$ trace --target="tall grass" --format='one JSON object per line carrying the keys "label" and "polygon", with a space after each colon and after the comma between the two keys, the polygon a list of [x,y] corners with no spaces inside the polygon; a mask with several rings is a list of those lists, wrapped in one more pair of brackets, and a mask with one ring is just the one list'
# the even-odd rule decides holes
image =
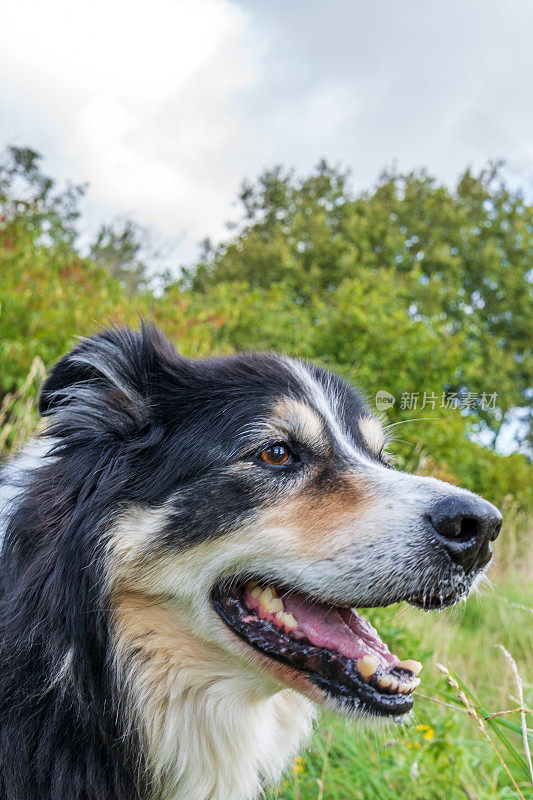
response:
{"label": "tall grass", "polygon": [[39,357],[35,357],[32,363],[27,376],[17,391],[5,395],[0,406],[0,460],[11,455],[17,451],[22,443],[35,433],[38,425],[37,398],[38,389],[47,373],[43,362]]}
{"label": "tall grass", "polygon": [[[429,615],[403,606],[380,613],[382,619],[390,618],[379,626],[382,631],[398,630],[398,640],[404,646],[406,629],[426,654],[422,684],[415,694],[415,709],[408,725],[382,730],[371,730],[325,715],[320,722],[311,746],[279,786],[268,793],[267,800],[391,800],[398,798],[422,800],[502,800],[533,797],[533,782],[528,755],[533,746],[532,713],[533,697],[533,584],[524,564],[530,562],[530,546],[524,563],[526,548],[519,544],[520,559],[514,563],[506,553],[495,572],[494,585],[478,597],[471,597],[463,607]],[[510,550],[516,547],[515,537],[523,534],[521,519],[518,531],[504,528],[501,550],[504,556],[508,531]],[[402,657],[419,655],[419,651],[400,652]]]}

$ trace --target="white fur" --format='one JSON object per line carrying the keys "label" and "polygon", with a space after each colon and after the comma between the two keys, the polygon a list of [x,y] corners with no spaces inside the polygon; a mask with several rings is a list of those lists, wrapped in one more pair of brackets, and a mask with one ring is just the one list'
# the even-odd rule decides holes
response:
{"label": "white fur", "polygon": [[358,426],[362,436],[369,450],[377,455],[381,453],[387,441],[381,422],[376,417],[366,416],[359,420]]}
{"label": "white fur", "polygon": [[3,466],[0,472],[0,551],[9,520],[33,475],[35,471],[49,461],[45,456],[54,444],[54,440],[44,438],[33,440],[27,443],[16,457]]}
{"label": "white fur", "polygon": [[135,663],[139,653],[128,652],[128,645],[122,654],[127,660],[127,693],[133,701],[130,710],[132,725],[139,728],[146,747],[153,798],[159,800],[250,800],[259,796],[263,783],[271,784],[279,781],[283,771],[311,732],[314,710],[312,703],[301,695],[289,689],[280,690],[279,686],[243,669],[241,665],[213,648],[187,647],[187,639],[182,639],[175,647],[154,655],[155,663]]}
{"label": "white fur", "polygon": [[[277,782],[293,757],[310,733],[315,712],[314,704],[304,696],[285,687],[255,663],[250,648],[240,646],[213,609],[209,599],[211,586],[222,576],[242,567],[244,558],[257,553],[257,538],[251,530],[244,538],[250,545],[243,554],[243,539],[236,536],[202,544],[162,559],[151,569],[146,548],[166,519],[167,504],[158,510],[133,508],[119,519],[110,535],[110,563],[120,570],[109,576],[112,592],[117,596],[117,588],[126,585],[147,598],[146,609],[131,613],[131,627],[122,620],[117,625],[117,671],[123,678],[130,724],[142,731],[148,756],[150,774],[156,800],[249,800],[258,796],[262,784]],[[149,627],[158,632],[145,641],[138,633],[143,615],[166,614],[166,619],[152,620]],[[174,598],[161,604],[160,597]],[[147,558],[146,567],[136,570]]]}

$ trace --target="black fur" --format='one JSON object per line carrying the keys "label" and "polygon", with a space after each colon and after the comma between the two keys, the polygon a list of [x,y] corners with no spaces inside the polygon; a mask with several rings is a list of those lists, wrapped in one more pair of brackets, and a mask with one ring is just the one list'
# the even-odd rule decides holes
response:
{"label": "black fur", "polygon": [[[154,506],[173,495],[175,511],[160,546],[181,547],[222,532],[237,519],[252,513],[259,496],[268,491],[270,476],[248,481],[227,468],[235,456],[253,456],[243,431],[284,395],[298,396],[303,391],[285,361],[270,355],[241,355],[226,359],[193,361],[180,357],[154,328],[144,326],[142,332],[110,330],[84,341],[54,367],[41,392],[40,411],[52,421],[46,435],[54,437],[55,447],[24,492],[7,528],[0,564],[0,800],[138,800],[148,797],[141,744],[121,724],[120,691],[112,670],[110,615],[103,582],[106,535],[113,514],[133,502]],[[338,382],[353,417],[361,413],[363,407],[355,392]]]}

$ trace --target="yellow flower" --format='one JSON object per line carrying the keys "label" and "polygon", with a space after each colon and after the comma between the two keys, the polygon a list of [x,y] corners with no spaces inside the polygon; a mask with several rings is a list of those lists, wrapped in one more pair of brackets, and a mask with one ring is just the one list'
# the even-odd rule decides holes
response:
{"label": "yellow flower", "polygon": [[296,756],[293,766],[293,770],[295,774],[299,774],[303,771],[306,764],[306,759],[300,756]]}
{"label": "yellow flower", "polygon": [[423,739],[430,740],[434,738],[434,729],[430,725],[424,724],[420,724],[416,726],[416,730],[423,733]]}
{"label": "yellow flower", "polygon": [[288,780],[284,780],[282,785],[284,786],[282,787],[287,787],[289,784]]}

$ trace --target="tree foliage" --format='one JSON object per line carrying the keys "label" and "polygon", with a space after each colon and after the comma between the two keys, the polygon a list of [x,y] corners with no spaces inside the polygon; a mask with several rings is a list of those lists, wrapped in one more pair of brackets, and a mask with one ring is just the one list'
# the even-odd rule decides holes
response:
{"label": "tree foliage", "polygon": [[30,148],[9,146],[0,162],[0,213],[1,231],[4,242],[9,242],[9,237],[16,237],[19,242],[22,238],[26,247],[38,246],[42,244],[57,246],[64,245],[72,247],[77,236],[76,222],[79,216],[79,200],[83,195],[85,190],[83,186],[70,184],[60,189],[55,180],[42,172],[40,164],[41,158],[40,154]]}
{"label": "tree foliage", "polygon": [[[533,381],[532,333],[533,303],[533,209],[518,191],[511,191],[503,182],[501,165],[493,165],[476,175],[467,170],[452,191],[423,172],[405,174],[383,173],[374,191],[355,195],[349,189],[348,174],[331,168],[323,161],[312,175],[300,180],[278,168],[263,174],[254,184],[244,184],[240,197],[243,212],[235,237],[214,247],[206,243],[199,266],[184,278],[194,291],[206,292],[214,285],[238,280],[262,289],[282,282],[295,302],[313,307],[319,297],[332,309],[337,306],[337,293],[346,294],[350,285],[354,291],[353,302],[365,309],[365,298],[359,289],[364,285],[371,292],[383,289],[387,302],[380,311],[382,324],[387,326],[387,317],[399,315],[421,323],[430,331],[437,330],[446,348],[461,349],[441,388],[479,394],[489,391],[498,393],[498,407],[491,412],[476,411],[495,438],[513,408],[530,406]],[[405,346],[405,359],[417,357]]]}
{"label": "tree foliage", "polygon": [[[337,370],[367,392],[370,404],[381,388],[397,397],[387,416],[398,438],[394,446],[400,466],[464,484],[498,502],[508,495],[527,505],[532,471],[523,455],[501,456],[493,450],[499,428],[518,407],[526,409],[531,378],[531,301],[532,209],[519,194],[506,188],[496,166],[476,176],[466,172],[452,192],[423,173],[382,176],[374,192],[352,194],[347,174],[323,164],[304,180],[276,168],[242,189],[242,217],[228,240],[216,246],[206,243],[199,263],[156,298],[147,286],[135,226],[104,226],[93,245],[91,258],[81,258],[76,246],[78,203],[82,189],[61,189],[42,173],[36,152],[12,148],[0,168],[0,400],[22,386],[36,356],[49,366],[76,341],[102,324],[125,322],[136,325],[139,315],[153,318],[186,355],[197,356],[247,349],[276,350],[318,361]],[[402,393],[432,394],[497,392],[496,408],[400,408]],[[481,433],[488,448],[475,443]]]}
{"label": "tree foliage", "polygon": [[119,281],[129,295],[139,294],[147,290],[150,281],[144,252],[148,246],[148,232],[129,219],[125,219],[114,224],[105,224],[100,227],[93,242],[90,247],[89,256],[93,262],[105,268],[110,275]]}

